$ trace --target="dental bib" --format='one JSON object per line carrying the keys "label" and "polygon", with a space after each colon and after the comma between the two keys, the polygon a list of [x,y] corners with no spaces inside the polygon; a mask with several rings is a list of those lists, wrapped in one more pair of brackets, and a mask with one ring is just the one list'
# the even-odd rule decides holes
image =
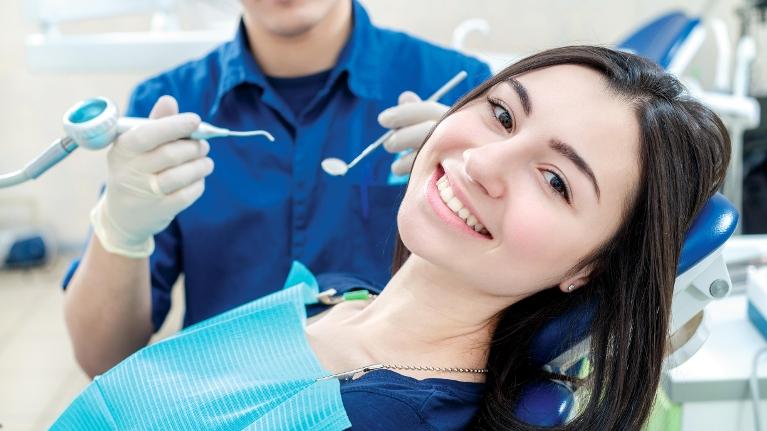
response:
{"label": "dental bib", "polygon": [[256,429],[303,430],[342,430],[352,427],[342,404],[339,382],[335,379],[316,381],[330,373],[322,368],[304,336],[306,317],[305,305],[317,302],[318,286],[314,276],[299,263],[294,263],[284,289],[187,328],[175,335],[138,351],[104,374],[95,378],[53,424],[52,430],[98,430],[161,429],[230,430]]}

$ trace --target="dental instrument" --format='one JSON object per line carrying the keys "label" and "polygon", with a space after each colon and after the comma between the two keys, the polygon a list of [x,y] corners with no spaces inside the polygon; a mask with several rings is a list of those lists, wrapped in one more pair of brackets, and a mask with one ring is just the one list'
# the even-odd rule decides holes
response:
{"label": "dental instrument", "polygon": [[[389,130],[366,148],[355,158],[349,164],[338,158],[326,158],[321,163],[322,169],[328,174],[334,176],[343,176],[360,161],[393,135],[394,130]],[[467,71],[461,71],[448,81],[430,96],[426,101],[434,102],[438,100],[459,83],[468,76]]]}
{"label": "dental instrument", "polygon": [[[155,120],[146,118],[126,117],[119,117],[117,107],[110,100],[100,97],[81,101],[76,104],[65,113],[63,120],[66,136],[55,141],[41,154],[22,169],[6,174],[0,174],[0,189],[20,184],[38,177],[65,158],[80,146],[90,150],[99,150],[105,148],[121,134],[133,128]],[[188,138],[198,140],[230,136],[235,137],[263,136],[272,142],[276,139],[268,132],[263,130],[243,131],[233,131],[202,122]]]}

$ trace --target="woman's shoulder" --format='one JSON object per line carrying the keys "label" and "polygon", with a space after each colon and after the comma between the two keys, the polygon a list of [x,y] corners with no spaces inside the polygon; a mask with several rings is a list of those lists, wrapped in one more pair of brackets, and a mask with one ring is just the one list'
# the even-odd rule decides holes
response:
{"label": "woman's shoulder", "polygon": [[483,390],[482,384],[434,378],[419,380],[387,370],[380,370],[370,372],[355,380],[341,383],[341,393],[344,405],[353,428],[369,430],[399,430],[403,429],[444,430],[460,430],[466,428],[477,411]]}

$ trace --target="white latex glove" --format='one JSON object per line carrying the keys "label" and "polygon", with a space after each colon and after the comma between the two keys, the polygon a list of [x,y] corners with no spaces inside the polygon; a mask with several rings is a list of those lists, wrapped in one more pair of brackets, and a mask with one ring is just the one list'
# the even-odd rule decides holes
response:
{"label": "white latex glove", "polygon": [[[383,145],[386,150],[391,153],[397,153],[407,150],[416,150],[420,148],[430,130],[449,108],[437,102],[422,101],[418,95],[408,90],[399,95],[398,105],[387,109],[381,112],[378,117],[379,124],[386,128],[395,129],[394,133]],[[415,158],[416,151],[413,151],[392,163],[391,171],[396,175],[405,175],[409,173]]]}
{"label": "white latex glove", "polygon": [[202,195],[204,188],[204,178],[213,171],[213,161],[207,157],[210,148],[208,142],[185,139],[200,125],[200,117],[192,113],[179,114],[176,100],[168,96],[163,96],[156,103],[150,115],[155,121],[134,128],[119,136],[107,152],[108,172],[105,192],[91,213],[91,220],[95,234],[107,251],[132,258],[148,257],[154,250],[153,235],[165,229],[178,213],[189,206]]}

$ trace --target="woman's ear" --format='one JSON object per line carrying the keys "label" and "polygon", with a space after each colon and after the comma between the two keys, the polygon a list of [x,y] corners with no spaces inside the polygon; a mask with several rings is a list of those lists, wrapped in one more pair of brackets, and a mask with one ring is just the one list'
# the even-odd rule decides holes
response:
{"label": "woman's ear", "polygon": [[569,276],[559,283],[558,287],[562,292],[567,293],[573,292],[578,289],[584,286],[588,283],[592,268],[590,265],[584,268],[583,268],[574,274]]}

